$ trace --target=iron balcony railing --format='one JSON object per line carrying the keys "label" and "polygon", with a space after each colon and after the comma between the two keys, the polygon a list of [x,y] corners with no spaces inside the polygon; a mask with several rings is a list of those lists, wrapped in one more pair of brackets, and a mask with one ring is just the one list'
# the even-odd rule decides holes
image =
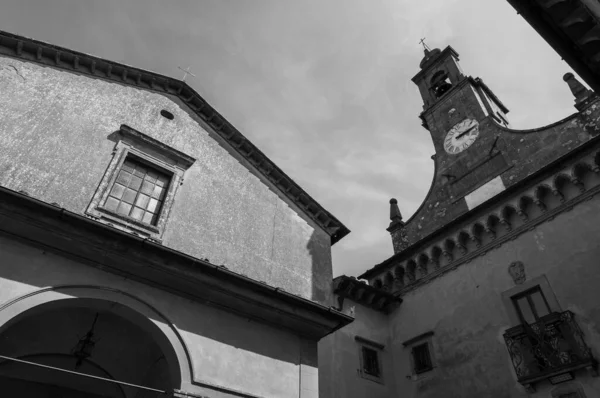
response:
{"label": "iron balcony railing", "polygon": [[590,349],[585,343],[582,332],[574,318],[574,314],[570,311],[552,313],[542,318],[538,322],[528,325],[524,324],[507,330],[504,337],[518,380],[521,384],[528,385],[540,380],[564,373],[587,367],[596,368],[598,363],[594,358]]}

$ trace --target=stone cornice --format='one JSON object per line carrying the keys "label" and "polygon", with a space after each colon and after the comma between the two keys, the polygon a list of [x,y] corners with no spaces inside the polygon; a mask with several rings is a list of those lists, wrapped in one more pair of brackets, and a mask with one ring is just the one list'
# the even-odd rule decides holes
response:
{"label": "stone cornice", "polygon": [[399,296],[401,296],[422,286],[429,283],[434,279],[450,271],[454,270],[460,265],[469,263],[477,257],[484,255],[490,251],[498,248],[508,241],[514,240],[523,233],[534,230],[538,225],[551,220],[561,213],[572,210],[574,206],[586,200],[590,200],[600,192],[600,185],[565,203],[535,219],[519,227],[507,234],[457,260],[450,263],[432,272],[394,293]]}
{"label": "stone cornice", "polygon": [[28,38],[5,32],[0,30],[0,55],[6,56],[104,80],[170,95],[176,96],[185,104],[235,151],[242,157],[259,173],[269,181],[307,216],[330,235],[332,246],[351,231],[325,209],[277,166],[230,123],[201,97],[197,92],[184,82],[163,75],[114,62]]}
{"label": "stone cornice", "polygon": [[353,321],[350,317],[334,309],[232,271],[221,265],[216,265],[111,227],[60,207],[43,202],[0,186],[0,233],[34,246],[43,248],[75,260],[83,267],[91,266],[107,272],[123,276],[147,285],[266,324],[317,340]]}
{"label": "stone cornice", "polygon": [[371,286],[364,282],[362,282],[353,277],[343,275],[334,279],[334,294],[338,295],[339,306],[338,310],[342,311],[343,302],[345,298],[349,298],[355,302],[384,313],[388,313],[395,308],[394,304],[402,303],[402,299],[389,292],[377,287]]}

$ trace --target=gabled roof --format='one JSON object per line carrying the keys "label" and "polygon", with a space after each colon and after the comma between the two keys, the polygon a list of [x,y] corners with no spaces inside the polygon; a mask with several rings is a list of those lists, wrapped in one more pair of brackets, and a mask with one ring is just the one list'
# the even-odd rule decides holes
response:
{"label": "gabled roof", "polygon": [[77,73],[138,88],[176,96],[205,122],[259,173],[279,189],[279,191],[296,205],[312,220],[330,234],[332,246],[351,231],[325,209],[277,166],[239,131],[208,103],[191,87],[182,81],[152,72],[96,57],[32,39],[2,31],[0,31],[0,54],[5,56]]}

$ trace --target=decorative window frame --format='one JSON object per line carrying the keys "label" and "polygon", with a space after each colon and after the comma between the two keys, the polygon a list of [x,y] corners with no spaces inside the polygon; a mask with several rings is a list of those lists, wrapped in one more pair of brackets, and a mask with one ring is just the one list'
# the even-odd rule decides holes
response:
{"label": "decorative window frame", "polygon": [[545,298],[551,313],[556,312],[563,312],[545,274],[527,281],[501,293],[501,298],[509,319],[511,325],[516,326],[521,324],[520,318],[513,302],[513,297],[539,286],[540,289]]}
{"label": "decorative window frame", "polygon": [[[404,347],[409,349],[409,357],[411,374],[406,376],[412,380],[417,380],[431,375],[437,368],[437,363],[434,354],[433,337],[434,333],[433,331],[429,331],[408,340],[402,343]],[[415,362],[413,352],[413,348],[427,343],[428,352],[431,365],[430,369],[417,372],[415,368]]]}
{"label": "decorative window frame", "polygon": [[[178,188],[183,182],[185,172],[189,169],[196,159],[162,143],[126,125],[121,125],[120,130],[114,134],[117,141],[113,151],[113,157],[92,199],[85,212],[87,216],[102,222],[110,224],[114,227],[149,239],[157,242],[161,241],[175,196]],[[109,210],[103,207],[125,160],[129,157],[146,164],[171,177],[158,219],[155,226]]]}
{"label": "decorative window frame", "polygon": [[[359,363],[359,367],[356,372],[363,378],[380,384],[384,384],[384,379],[383,374],[384,372],[382,360],[383,352],[385,346],[381,344],[365,338],[359,336],[355,336],[355,340],[357,344]],[[377,353],[377,357],[379,369],[379,376],[370,375],[363,371],[364,358],[363,357],[363,347],[373,350]]]}

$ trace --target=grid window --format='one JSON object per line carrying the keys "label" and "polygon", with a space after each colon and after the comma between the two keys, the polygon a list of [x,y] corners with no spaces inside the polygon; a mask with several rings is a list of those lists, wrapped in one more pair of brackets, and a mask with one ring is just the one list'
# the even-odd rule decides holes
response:
{"label": "grid window", "polygon": [[432,363],[430,355],[428,343],[423,343],[412,348],[412,352],[414,363],[414,370],[416,374],[422,373],[433,369]]}
{"label": "grid window", "polygon": [[376,377],[380,377],[380,371],[378,353],[377,351],[367,347],[362,347],[362,353],[363,365],[362,363],[363,371],[367,374]]}
{"label": "grid window", "polygon": [[115,182],[104,205],[106,209],[121,215],[129,217],[147,224],[156,225],[168,187],[170,181],[170,177],[145,164],[128,157],[123,164]]}
{"label": "grid window", "polygon": [[543,316],[550,314],[550,310],[546,299],[539,286],[526,291],[516,296],[512,297],[512,299],[522,323],[526,323],[529,324],[537,322]]}

